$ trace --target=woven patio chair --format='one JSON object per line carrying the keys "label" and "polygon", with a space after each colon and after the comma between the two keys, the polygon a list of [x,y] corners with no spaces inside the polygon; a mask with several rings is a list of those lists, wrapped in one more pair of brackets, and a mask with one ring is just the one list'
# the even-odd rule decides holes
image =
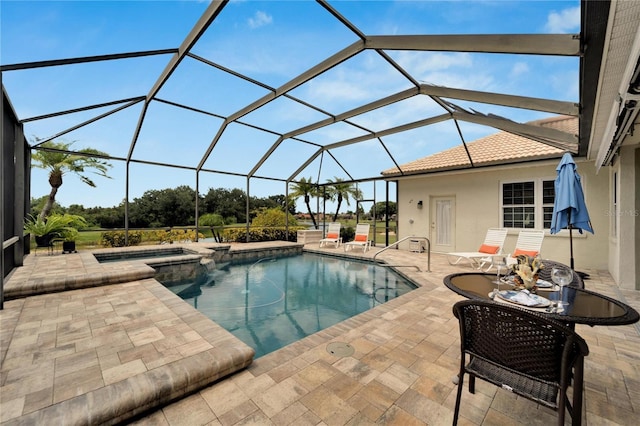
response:
{"label": "woven patio chair", "polygon": [[[565,410],[569,411],[573,425],[581,425],[582,415],[584,357],[590,353],[586,342],[574,331],[559,322],[546,318],[541,314],[490,301],[464,300],[453,305],[453,313],[458,318],[460,327],[461,355],[458,389],[453,421],[453,425],[457,425],[465,373],[469,375],[469,393],[475,393],[475,381],[476,377],[557,411],[558,415],[558,425],[564,425]],[[569,401],[567,390],[573,378],[573,402]]]}
{"label": "woven patio chair", "polygon": [[[554,266],[560,266],[570,270],[572,269],[568,266],[558,262],[546,259],[543,259],[542,262],[544,266],[538,273],[539,279],[547,281],[552,283],[551,274],[552,270]],[[578,273],[574,270],[572,270],[572,274],[573,278],[571,282],[566,286],[580,289],[584,289],[585,285],[583,280]]]}

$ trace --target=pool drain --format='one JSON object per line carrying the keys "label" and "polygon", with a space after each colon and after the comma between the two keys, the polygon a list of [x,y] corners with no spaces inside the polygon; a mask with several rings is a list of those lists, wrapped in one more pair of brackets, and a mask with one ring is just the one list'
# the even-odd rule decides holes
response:
{"label": "pool drain", "polygon": [[348,344],[343,342],[332,342],[327,345],[327,352],[335,356],[340,357],[345,357],[353,355],[354,351],[354,348]]}

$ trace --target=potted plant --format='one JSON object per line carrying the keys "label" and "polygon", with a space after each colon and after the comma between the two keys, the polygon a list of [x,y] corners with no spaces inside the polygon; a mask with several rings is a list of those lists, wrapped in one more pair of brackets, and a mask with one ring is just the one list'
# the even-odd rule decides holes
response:
{"label": "potted plant", "polygon": [[79,232],[76,228],[69,228],[62,231],[61,235],[63,242],[62,253],[77,253],[76,246],[76,240],[78,236]]}
{"label": "potted plant", "polygon": [[66,222],[62,221],[59,217],[52,215],[53,216],[46,221],[31,215],[25,220],[24,228],[24,232],[34,236],[37,247],[51,247],[54,239],[60,237],[60,233],[64,227]]}
{"label": "potted plant", "polygon": [[29,215],[25,221],[24,228],[25,233],[33,235],[38,248],[43,247],[52,248],[54,240],[61,239],[74,241],[77,236],[77,228],[85,226],[86,222],[83,216],[66,214],[62,215],[58,214],[53,214],[44,220]]}

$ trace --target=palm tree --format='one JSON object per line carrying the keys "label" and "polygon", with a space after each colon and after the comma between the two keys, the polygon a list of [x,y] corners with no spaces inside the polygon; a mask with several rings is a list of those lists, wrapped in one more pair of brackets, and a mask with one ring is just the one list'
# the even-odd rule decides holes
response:
{"label": "palm tree", "polygon": [[299,182],[292,185],[292,192],[290,195],[296,199],[304,196],[304,201],[307,207],[308,211],[313,223],[314,228],[318,229],[317,223],[310,206],[310,196],[317,196],[317,187],[312,181],[311,177],[307,179],[303,177]]}
{"label": "palm tree", "polygon": [[344,183],[343,179],[335,177],[335,180],[327,179],[332,184],[329,188],[330,198],[333,201],[337,201],[337,207],[333,218],[333,222],[336,222],[342,202],[345,201],[348,206],[350,206],[350,196],[355,200],[362,198],[362,192],[352,183]]}
{"label": "palm tree", "polygon": [[91,148],[86,148],[72,153],[69,149],[74,142],[61,142],[49,141],[39,145],[38,150],[32,153],[32,163],[34,167],[50,170],[48,179],[51,186],[51,191],[47,200],[40,214],[39,218],[44,221],[51,211],[55,202],[55,198],[58,190],[63,182],[63,175],[69,172],[75,174],[85,183],[92,187],[96,187],[95,183],[85,174],[85,170],[90,170],[97,175],[108,178],[107,171],[112,165],[106,161],[99,158],[109,156],[105,153]]}

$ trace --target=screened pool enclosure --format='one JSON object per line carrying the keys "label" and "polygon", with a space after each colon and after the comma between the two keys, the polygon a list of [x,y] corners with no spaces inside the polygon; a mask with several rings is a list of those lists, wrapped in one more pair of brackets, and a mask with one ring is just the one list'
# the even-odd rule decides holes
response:
{"label": "screened pool enclosure", "polygon": [[[211,187],[241,187],[249,195],[290,194],[291,186],[304,178],[321,187],[335,180],[359,185],[364,202],[394,201],[396,180],[411,177],[402,164],[502,130],[584,156],[588,148],[606,19],[609,2],[497,2],[493,4],[470,2],[341,2],[335,1],[251,2],[206,2],[53,2],[38,5],[39,13],[28,14],[24,1],[3,4],[2,31],[3,145],[17,142],[19,156],[3,157],[3,173],[11,173],[12,186],[4,177],[3,207],[15,206],[5,217],[5,241],[22,233],[17,224],[27,211],[29,199],[49,193],[33,193],[34,183],[47,180],[43,171],[29,169],[29,153],[54,140],[78,141],[71,148],[91,147],[108,153],[106,159],[114,165],[109,181],[96,181],[98,189],[75,189],[70,178],[61,189],[60,203],[88,204],[78,197],[110,196],[111,205],[127,203],[147,190],[188,185],[200,193]],[[580,117],[579,135],[533,125],[532,121],[559,115]],[[567,12],[575,17],[576,26],[558,25]],[[474,158],[469,154],[467,163],[455,168],[474,168]],[[394,168],[398,174],[383,178],[380,172]],[[313,206],[322,212],[323,201],[314,200]]]}

